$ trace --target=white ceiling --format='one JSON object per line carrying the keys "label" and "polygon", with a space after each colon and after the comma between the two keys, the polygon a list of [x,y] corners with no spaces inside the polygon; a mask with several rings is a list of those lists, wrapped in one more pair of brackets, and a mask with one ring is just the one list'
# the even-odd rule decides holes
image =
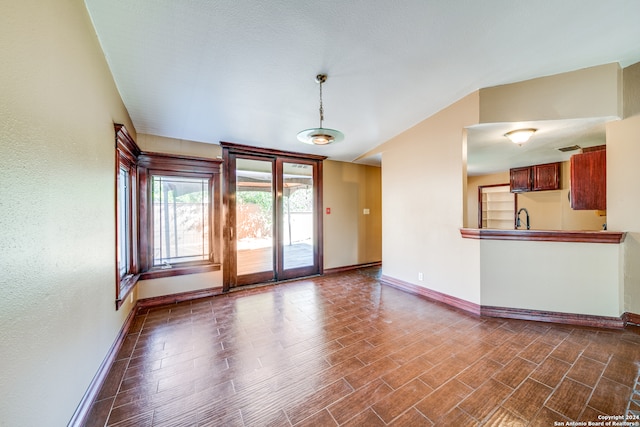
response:
{"label": "white ceiling", "polygon": [[[334,160],[351,161],[477,89],[613,62],[626,66],[640,61],[640,1],[636,0],[348,0],[325,0],[313,2],[298,0],[85,0],[99,39],[121,95],[138,132],[209,143],[228,142],[325,155]],[[345,133],[345,141],[322,148],[298,143],[296,133],[318,125],[318,87],[314,77],[321,72],[329,76],[323,87],[325,126]],[[469,131],[478,136],[479,158],[486,158],[492,125],[483,125]],[[474,159],[476,138],[470,138],[469,159]],[[378,163],[380,157],[360,160],[366,163]],[[575,124],[582,130],[598,123]]]}

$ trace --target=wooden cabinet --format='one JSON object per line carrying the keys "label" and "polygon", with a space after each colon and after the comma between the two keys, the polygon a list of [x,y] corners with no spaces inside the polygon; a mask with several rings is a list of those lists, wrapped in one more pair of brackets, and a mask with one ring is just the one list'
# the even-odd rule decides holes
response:
{"label": "wooden cabinet", "polygon": [[514,168],[510,170],[510,190],[512,193],[521,192],[526,192],[531,191],[532,186],[531,175],[531,167],[522,167],[520,168]]}
{"label": "wooden cabinet", "polygon": [[606,210],[606,150],[602,149],[600,150],[587,152],[580,154],[573,155],[570,160],[571,168],[571,208],[575,210]]}
{"label": "wooden cabinet", "polygon": [[535,165],[532,167],[533,183],[532,191],[556,190],[560,188],[560,163],[548,163],[550,164]]}
{"label": "wooden cabinet", "polygon": [[551,163],[547,164],[535,165],[526,167],[514,168],[510,170],[510,192],[516,192],[541,191],[552,190],[556,190],[560,188],[560,163]]}

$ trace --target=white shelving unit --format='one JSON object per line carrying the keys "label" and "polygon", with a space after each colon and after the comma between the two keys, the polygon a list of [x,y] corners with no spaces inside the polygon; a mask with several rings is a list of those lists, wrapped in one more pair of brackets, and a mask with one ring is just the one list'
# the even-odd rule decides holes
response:
{"label": "white shelving unit", "polygon": [[514,194],[510,192],[509,184],[502,186],[485,187],[481,188],[482,228],[495,229],[514,229],[514,215],[515,201]]}

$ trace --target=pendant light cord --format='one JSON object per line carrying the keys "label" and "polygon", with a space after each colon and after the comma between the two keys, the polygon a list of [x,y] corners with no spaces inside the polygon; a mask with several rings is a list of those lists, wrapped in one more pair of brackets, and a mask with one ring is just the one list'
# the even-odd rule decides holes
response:
{"label": "pendant light cord", "polygon": [[320,103],[319,111],[320,115],[320,126],[318,127],[322,128],[322,124],[324,119],[324,114],[322,96],[322,86],[323,82],[321,80],[319,83]]}

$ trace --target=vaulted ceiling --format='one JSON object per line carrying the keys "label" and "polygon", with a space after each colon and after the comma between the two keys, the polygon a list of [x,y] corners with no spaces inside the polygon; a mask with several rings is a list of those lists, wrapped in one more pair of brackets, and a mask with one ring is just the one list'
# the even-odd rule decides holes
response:
{"label": "vaulted ceiling", "polygon": [[[625,66],[640,61],[640,0],[400,0],[325,0],[313,2],[298,0],[84,0],[118,88],[137,132],[216,144],[221,141],[325,155],[334,160],[353,161],[370,150],[477,89],[614,62]],[[309,146],[296,141],[298,131],[319,125],[319,89],[314,77],[321,72],[329,76],[323,87],[325,127],[337,129],[346,134],[343,142],[326,146]],[[360,159],[374,164],[379,159]]]}

